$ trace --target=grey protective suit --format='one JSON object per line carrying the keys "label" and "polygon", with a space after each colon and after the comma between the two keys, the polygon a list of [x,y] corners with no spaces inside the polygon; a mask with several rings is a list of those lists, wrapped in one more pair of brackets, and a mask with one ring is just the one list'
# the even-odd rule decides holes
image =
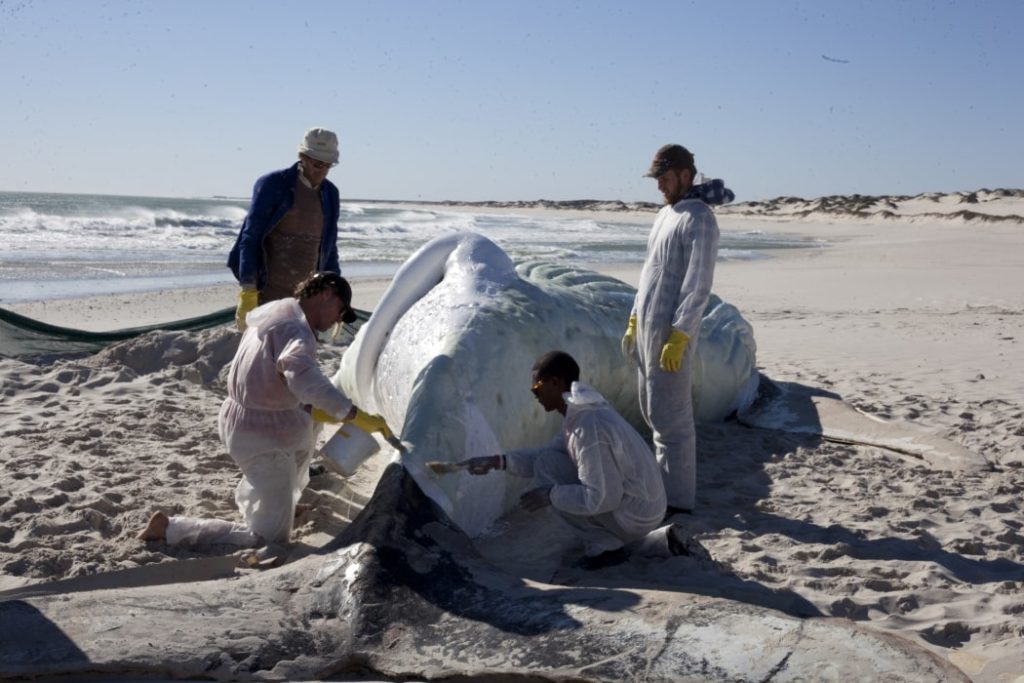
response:
{"label": "grey protective suit", "polygon": [[544,447],[511,451],[505,456],[508,474],[534,478],[542,485],[552,486],[549,496],[552,507],[574,528],[584,544],[586,555],[594,555],[623,546],[625,542],[641,538],[659,525],[664,517],[666,503],[662,478],[650,449],[641,435],[612,408],[596,390],[581,382],[574,382],[566,396],[567,409],[561,431]]}
{"label": "grey protective suit", "polygon": [[[663,474],[668,505],[693,510],[695,503],[696,473],[696,445],[691,392],[691,371],[702,318],[711,290],[719,237],[717,222],[711,209],[701,199],[684,199],[671,206],[665,206],[658,213],[648,240],[647,257],[642,270],[632,313],[637,319],[636,351],[639,368],[640,407],[644,418],[653,431],[655,454]],[[660,365],[661,351],[674,328],[683,332],[690,338],[680,368],[677,372],[665,372]]]}
{"label": "grey protective suit", "polygon": [[314,424],[304,405],[313,405],[341,418],[351,410],[352,402],[323,375],[316,361],[316,338],[296,298],[287,298],[260,306],[247,315],[247,324],[228,376],[228,395],[219,412],[219,429],[222,442],[244,475],[236,490],[235,498],[244,523],[225,520],[172,516],[167,531],[168,544],[230,544],[240,546],[288,542],[296,504],[308,481],[308,468],[315,446]]}

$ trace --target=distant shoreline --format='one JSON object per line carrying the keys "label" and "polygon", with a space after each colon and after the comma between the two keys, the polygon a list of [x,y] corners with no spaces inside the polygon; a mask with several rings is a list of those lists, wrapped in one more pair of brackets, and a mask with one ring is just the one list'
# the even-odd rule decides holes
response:
{"label": "distant shoreline", "polygon": [[[832,195],[809,199],[793,196],[783,196],[768,200],[752,200],[715,207],[715,213],[724,216],[801,222],[818,220],[859,219],[914,222],[932,220],[946,222],[1024,225],[1024,189],[999,188],[984,189],[944,193],[931,192],[914,195]],[[567,200],[486,200],[482,201],[342,198],[342,204],[360,204],[435,207],[499,211],[542,211],[617,214],[625,218],[630,214],[644,214],[645,220],[663,206],[655,202],[587,199]],[[219,195],[183,198],[111,195],[121,198],[248,202],[250,198]],[[0,190],[0,194],[65,194],[23,192],[15,193]]]}
{"label": "distant shoreline", "polygon": [[[974,191],[942,192],[927,192],[914,195],[831,195],[808,199],[797,196],[780,196],[772,199],[743,201],[715,208],[717,214],[795,220],[831,218],[862,218],[888,220],[915,220],[930,219],[1012,223],[1024,224],[1024,189],[1004,188],[989,189],[983,188]],[[663,206],[657,202],[586,199],[564,200],[439,200],[345,198],[342,203],[482,209],[572,211],[610,213],[654,213]],[[146,199],[173,199],[248,202],[251,198],[220,195],[181,197],[161,197],[149,195],[90,195],[86,196],[105,196]],[[0,194],[57,194],[78,195],[83,193],[19,192],[0,190]]]}
{"label": "distant shoreline", "polygon": [[647,212],[656,211],[661,208],[662,204],[651,202],[625,202],[618,200],[596,200],[592,199],[570,200],[548,200],[544,199],[500,201],[495,200],[473,201],[444,200],[440,201],[412,200],[377,200],[371,199],[343,198],[342,202],[377,204],[386,204],[430,206],[484,208],[499,209],[527,209],[617,212]]}
{"label": "distant shoreline", "polygon": [[[769,200],[755,200],[716,207],[715,212],[725,215],[795,220],[831,218],[860,218],[890,220],[914,220],[929,219],[995,222],[1024,223],[1024,189],[981,189],[974,191],[943,193],[932,192],[915,195],[834,195],[808,199],[792,196],[779,197]],[[456,201],[352,199],[341,200],[350,203],[385,204],[412,206],[462,207],[484,209],[576,211],[611,213],[654,213],[662,207],[661,203],[590,199],[568,200]]]}

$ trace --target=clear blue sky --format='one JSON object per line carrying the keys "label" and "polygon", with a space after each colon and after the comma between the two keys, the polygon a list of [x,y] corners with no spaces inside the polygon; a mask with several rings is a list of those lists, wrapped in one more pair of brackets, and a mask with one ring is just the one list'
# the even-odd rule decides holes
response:
{"label": "clear blue sky", "polygon": [[905,194],[1024,186],[1024,1],[845,1],[684,2],[519,0],[318,2],[0,0],[0,190],[179,196],[247,196],[257,175],[291,164],[304,129],[315,124],[334,129],[342,141],[341,165],[330,173],[344,197],[391,199],[658,199],[653,180],[640,178],[657,146],[678,141],[695,152],[699,170],[725,179],[741,200],[836,194]]}

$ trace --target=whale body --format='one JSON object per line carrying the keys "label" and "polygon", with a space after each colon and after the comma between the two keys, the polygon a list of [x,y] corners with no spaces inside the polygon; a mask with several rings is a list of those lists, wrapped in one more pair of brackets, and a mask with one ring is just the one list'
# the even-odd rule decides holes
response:
{"label": "whale body", "polygon": [[[640,416],[636,365],[621,354],[620,344],[636,291],[621,281],[587,270],[540,262],[514,263],[500,247],[480,234],[461,232],[430,240],[399,269],[367,324],[362,327],[344,356],[334,381],[360,408],[383,415],[409,449],[402,462],[458,525],[471,534],[479,532],[512,505],[527,483],[507,481],[505,477],[433,476],[422,467],[427,460],[455,461],[544,443],[558,430],[559,415],[543,413],[529,390],[532,365],[541,354],[558,348],[571,354],[580,364],[582,379],[599,390],[612,405],[642,433],[650,433]],[[694,411],[697,421],[716,421],[752,403],[758,382],[753,331],[736,308],[712,296],[703,319],[693,374]]]}

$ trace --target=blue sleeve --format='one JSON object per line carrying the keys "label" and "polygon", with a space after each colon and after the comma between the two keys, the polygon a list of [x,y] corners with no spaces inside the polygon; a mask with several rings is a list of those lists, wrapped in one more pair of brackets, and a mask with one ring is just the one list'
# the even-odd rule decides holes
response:
{"label": "blue sleeve", "polygon": [[324,207],[325,220],[321,253],[322,270],[341,274],[339,254],[337,246],[337,239],[340,208],[340,195],[337,187],[325,180],[327,206]]}
{"label": "blue sleeve", "polygon": [[261,177],[255,183],[249,211],[244,221],[229,261],[231,267],[241,286],[245,288],[259,288],[263,268],[263,241],[272,226],[273,217],[282,200],[281,180],[275,172]]}

